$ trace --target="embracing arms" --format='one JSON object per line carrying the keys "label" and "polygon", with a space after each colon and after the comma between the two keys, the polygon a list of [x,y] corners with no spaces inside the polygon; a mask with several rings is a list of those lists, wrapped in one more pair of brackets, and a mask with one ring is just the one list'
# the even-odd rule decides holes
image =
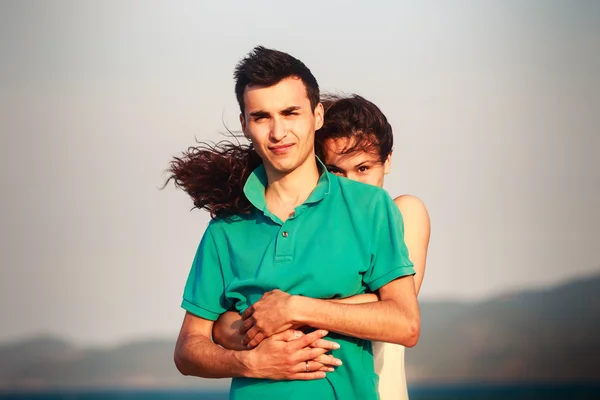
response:
{"label": "embracing arms", "polygon": [[[242,316],[234,311],[228,311],[220,316],[214,325],[212,332],[214,342],[222,346],[227,349],[238,350],[245,350],[249,349],[246,339],[246,335],[244,333]],[[371,293],[367,294],[362,294],[340,299],[331,299],[327,301],[343,304],[358,304],[374,302],[380,300],[376,294]]]}
{"label": "embracing arms", "polygon": [[322,339],[328,332],[321,329],[306,335],[298,331],[289,330],[272,336],[251,350],[238,351],[225,349],[214,343],[210,338],[213,322],[196,316],[188,312],[185,316],[175,349],[174,358],[177,369],[183,374],[207,378],[245,377],[284,380],[298,379],[305,380],[325,378],[325,372],[333,371],[333,366],[339,365],[339,360],[324,353],[339,347],[337,343],[328,341]]}
{"label": "embracing arms", "polygon": [[394,202],[398,207],[403,218],[404,226],[404,241],[408,250],[409,257],[414,266],[415,272],[414,278],[416,293],[419,294],[423,282],[426,264],[427,255],[430,238],[430,218],[426,207],[420,199],[411,195],[403,195],[394,199]]}
{"label": "embracing arms", "polygon": [[306,325],[360,338],[401,344],[407,347],[412,347],[417,343],[420,332],[420,323],[419,310],[415,292],[413,276],[406,276],[397,279],[379,288],[380,301],[358,304],[345,304],[299,296],[293,296],[277,290],[269,292],[244,312],[242,332],[247,335],[243,343],[252,347],[271,335],[288,329]]}

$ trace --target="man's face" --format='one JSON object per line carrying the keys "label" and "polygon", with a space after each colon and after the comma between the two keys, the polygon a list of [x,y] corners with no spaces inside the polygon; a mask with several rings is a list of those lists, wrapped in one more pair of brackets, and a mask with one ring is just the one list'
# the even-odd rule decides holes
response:
{"label": "man's face", "polygon": [[344,154],[344,151],[354,145],[354,139],[348,138],[339,138],[335,139],[329,139],[324,142],[324,146],[325,152],[323,161],[329,171],[337,175],[368,184],[383,187],[384,177],[389,171],[391,166],[391,153],[382,163],[379,155],[372,152],[361,150],[354,151]]}
{"label": "man's face", "polygon": [[287,78],[272,86],[247,86],[244,92],[244,103],[245,111],[240,117],[243,132],[252,142],[256,151],[263,161],[266,168],[282,173],[289,173],[310,159],[314,154],[314,139],[315,131],[323,125],[323,108],[320,103],[313,112],[306,91],[306,87],[299,78]]}

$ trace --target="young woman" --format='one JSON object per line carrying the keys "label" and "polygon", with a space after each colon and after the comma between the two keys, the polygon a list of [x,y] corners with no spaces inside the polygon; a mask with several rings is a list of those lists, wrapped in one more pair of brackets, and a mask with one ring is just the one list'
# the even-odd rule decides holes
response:
{"label": "young woman", "polygon": [[[352,95],[347,97],[329,96],[322,100],[325,110],[324,125],[315,135],[315,152],[331,173],[368,184],[382,187],[385,175],[390,171],[393,146],[392,129],[385,116],[376,105],[360,96]],[[197,147],[195,168],[188,171],[178,171],[178,176],[187,173],[195,177],[193,186],[183,187],[194,199],[195,207],[208,209],[212,216],[223,217],[244,211],[250,207],[241,190],[248,175],[261,162],[250,147],[228,144],[213,147]],[[423,281],[430,233],[430,223],[426,206],[417,198],[410,195],[401,195],[394,200],[401,212],[404,222],[404,239],[416,272],[415,281],[417,294]],[[399,345],[376,342],[373,349],[376,371],[379,376],[379,395],[382,400],[408,399],[404,363],[404,347]],[[245,336],[239,332],[242,321],[237,312],[227,312],[220,317],[213,329],[213,340],[226,348],[240,350],[249,349],[242,341]],[[351,303],[361,303],[377,301],[377,293],[370,293],[332,301]],[[222,189],[223,179],[230,184],[226,189]],[[221,190],[207,190],[207,188],[218,188]]]}
{"label": "young woman", "polygon": [[[382,187],[384,182],[384,176],[390,171],[393,146],[393,136],[391,127],[386,118],[377,106],[362,97],[356,95],[348,97],[331,97],[323,101],[326,110],[324,127],[316,134],[315,147],[318,155],[332,173],[365,183]],[[394,199],[401,212],[404,222],[404,239],[416,271],[415,280],[417,295],[423,280],[430,233],[430,223],[427,210],[422,201],[412,195],[401,195]],[[404,363],[404,346],[388,343],[374,342],[375,369],[379,376],[379,392],[381,400],[408,399]],[[357,298],[362,302],[366,299]]]}

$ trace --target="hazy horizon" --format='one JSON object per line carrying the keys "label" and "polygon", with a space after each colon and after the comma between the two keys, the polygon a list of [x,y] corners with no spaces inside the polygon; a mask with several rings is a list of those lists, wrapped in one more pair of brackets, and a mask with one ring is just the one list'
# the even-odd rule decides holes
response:
{"label": "hazy horizon", "polygon": [[600,271],[600,261],[596,249],[600,236],[600,2],[587,1],[425,2],[376,2],[350,8],[340,1],[282,4],[261,0],[248,4],[152,1],[56,2],[7,1],[0,4],[0,155],[3,187],[0,256],[0,341],[45,331],[88,344],[107,344],[138,336],[163,337],[177,331],[184,313],[179,303],[195,250],[209,219],[207,213],[194,210],[186,194],[171,187],[160,191],[170,159],[198,140],[218,140],[225,127],[238,130],[238,110],[233,91],[232,71],[236,62],[257,44],[284,50],[306,62],[325,92],[356,92],[375,102],[389,118],[395,133],[394,159],[384,187],[394,196],[410,192],[423,200],[429,209],[432,225],[430,249],[421,299],[481,299],[526,288],[546,287]]}
{"label": "hazy horizon", "polygon": [[[30,332],[26,334],[12,337],[0,338],[0,346],[32,340],[55,340],[64,341],[71,345],[92,349],[107,349],[124,345],[135,342],[156,341],[163,341],[171,338],[174,343],[177,338],[178,330],[176,326],[172,332],[164,332],[159,334],[153,333],[138,333],[131,336],[125,336],[106,341],[89,342],[80,338],[72,337],[68,335],[46,331]],[[424,300],[420,299],[420,303],[435,304],[453,303],[454,304],[475,304],[492,300],[502,299],[517,294],[528,293],[532,293],[549,290],[567,284],[579,282],[587,278],[600,277],[600,271],[589,274],[584,274],[559,283],[537,286],[526,288],[509,290],[481,298],[477,299],[461,298],[440,299],[432,298]]]}

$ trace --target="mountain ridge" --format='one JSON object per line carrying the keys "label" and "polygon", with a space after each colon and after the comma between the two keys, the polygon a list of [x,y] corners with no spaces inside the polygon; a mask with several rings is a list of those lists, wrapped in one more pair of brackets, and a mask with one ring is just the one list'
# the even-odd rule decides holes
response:
{"label": "mountain ridge", "polygon": [[[479,302],[454,301],[450,302],[423,301],[421,305],[422,330],[419,345],[407,350],[406,370],[409,383],[437,384],[458,383],[600,382],[600,273],[542,290],[530,290],[495,296]],[[0,344],[0,390],[16,390],[38,388],[83,388],[112,387],[175,388],[225,388],[229,383],[229,379],[213,380],[181,376],[173,364],[173,353],[176,337],[176,332],[171,339],[156,338],[130,339],[114,346],[96,347],[79,346],[54,335],[37,335]]]}

